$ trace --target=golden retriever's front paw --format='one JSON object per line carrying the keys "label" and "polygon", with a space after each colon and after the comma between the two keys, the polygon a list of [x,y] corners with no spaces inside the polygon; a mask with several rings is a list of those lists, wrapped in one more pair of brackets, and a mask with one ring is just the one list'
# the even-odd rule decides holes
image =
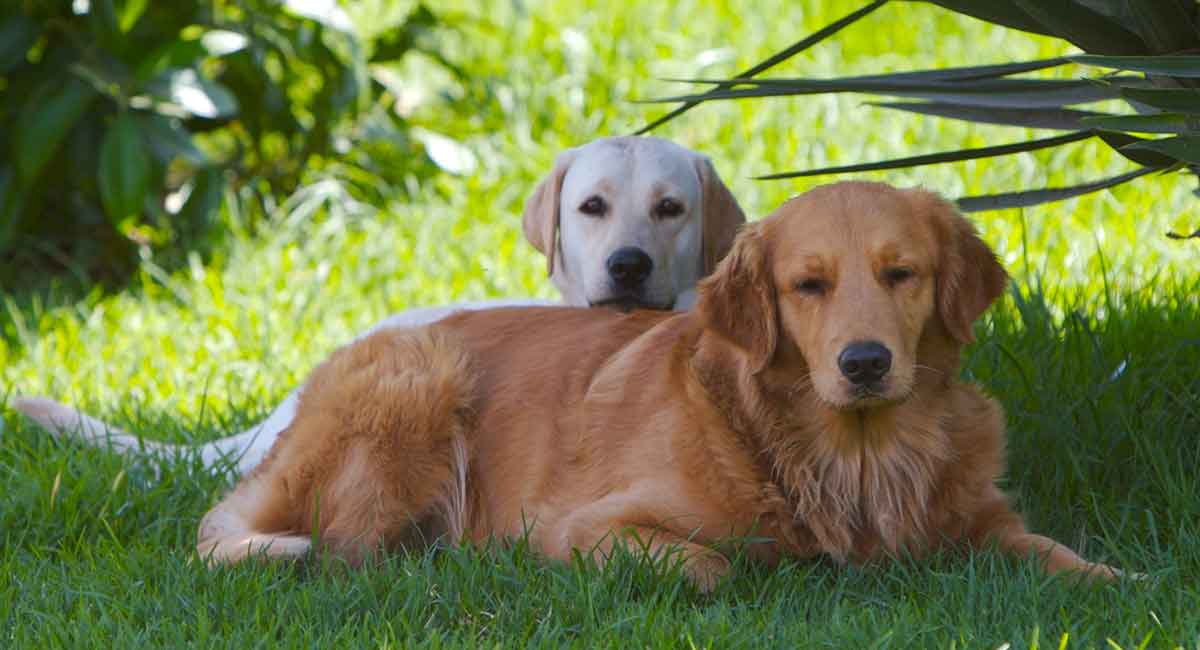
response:
{"label": "golden retriever's front paw", "polygon": [[684,561],[683,570],[689,581],[702,593],[710,593],[731,571],[731,565],[728,559],[716,551],[708,551],[691,555]]}

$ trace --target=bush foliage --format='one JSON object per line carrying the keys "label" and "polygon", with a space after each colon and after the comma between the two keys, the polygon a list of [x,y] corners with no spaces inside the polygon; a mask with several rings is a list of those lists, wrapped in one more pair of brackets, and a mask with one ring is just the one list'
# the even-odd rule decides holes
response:
{"label": "bush foliage", "polygon": [[147,0],[27,0],[4,4],[0,18],[0,192],[0,284],[16,283],[30,269],[67,269],[86,277],[114,277],[131,269],[139,246],[152,251],[202,231],[220,208],[225,191],[248,192],[270,205],[319,177],[335,177],[367,195],[428,163],[374,72],[376,64],[399,60],[412,50],[429,48],[424,37],[438,19],[423,5],[372,31],[385,36],[368,40],[358,36],[348,16],[332,2],[255,0],[235,3],[210,0],[151,2]]}

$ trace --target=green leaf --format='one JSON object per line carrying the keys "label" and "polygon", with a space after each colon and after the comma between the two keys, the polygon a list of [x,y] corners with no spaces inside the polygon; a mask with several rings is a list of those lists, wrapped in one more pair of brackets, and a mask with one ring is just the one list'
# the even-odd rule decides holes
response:
{"label": "green leaf", "polygon": [[1045,28],[1047,32],[1072,43],[1089,53],[1120,55],[1136,55],[1145,53],[1147,49],[1145,42],[1136,34],[1128,30],[1115,18],[1107,16],[1073,0],[1010,0]]}
{"label": "green leaf", "polygon": [[1200,56],[1190,55],[1136,56],[1117,56],[1075,55],[1067,58],[1076,63],[1090,66],[1139,72],[1166,76],[1190,78],[1200,78]]}
{"label": "green leaf", "polygon": [[98,175],[98,184],[103,205],[112,223],[117,224],[129,218],[139,216],[144,198],[148,189],[151,170],[149,160],[139,134],[136,120],[127,112],[122,112],[110,126],[102,139]]}
{"label": "green leaf", "polygon": [[148,80],[171,68],[188,68],[197,65],[207,57],[222,57],[245,49],[249,44],[249,38],[240,32],[220,29],[206,29],[196,24],[184,29],[181,37],[156,48],[138,62],[136,69],[136,78],[143,80]]}
{"label": "green leaf", "polygon": [[1121,87],[1120,94],[1127,99],[1149,105],[1166,111],[1196,115],[1200,115],[1200,90],[1175,88],[1168,89],[1158,88],[1133,88]]}
{"label": "green leaf", "polygon": [[1044,203],[1060,201],[1105,189],[1110,188],[1160,170],[1159,168],[1145,167],[1127,173],[1088,183],[1062,188],[1053,188],[960,198],[956,202],[962,212],[975,212],[1000,209],[1027,207]]}
{"label": "green leaf", "polygon": [[[753,77],[829,38],[846,27],[863,18],[885,4],[888,0],[873,0],[872,2],[826,26],[737,75],[739,77]],[[644,134],[686,112],[707,99],[702,98],[690,100],[635,132],[635,136]],[[719,90],[729,87],[723,85],[714,90]]]}
{"label": "green leaf", "polygon": [[1117,131],[1126,131],[1150,133],[1182,133],[1192,131],[1200,131],[1200,118],[1180,113],[1159,113],[1146,115],[1125,115],[1088,117],[1081,119],[1084,124],[1093,128]]}
{"label": "green leaf", "polygon": [[238,103],[233,94],[222,85],[203,77],[192,68],[178,68],[165,71],[146,87],[158,99],[181,109],[189,115],[209,119],[226,119],[231,118],[238,113]]}
{"label": "green leaf", "polygon": [[[1117,0],[1124,10],[1120,13],[1129,18],[1130,28],[1140,35],[1152,53],[1163,54],[1196,48],[1197,44],[1196,28],[1189,13],[1180,1],[1172,0],[1149,2],[1142,0]],[[1194,13],[1195,5],[1193,0],[1191,13]]]}
{"label": "green leaf", "polygon": [[[825,79],[747,80],[747,84],[754,87],[711,91],[701,94],[685,95],[645,101],[649,103],[672,102],[852,92],[917,98],[964,105],[1012,108],[1053,108],[1114,98],[1119,92],[1116,88],[1086,80],[994,79],[960,82],[930,82],[892,79],[889,75]],[[1144,79],[1116,78],[1129,85],[1146,84]]]}
{"label": "green leaf", "polygon": [[1095,135],[1090,131],[1081,131],[1060,136],[1017,143],[936,153],[896,159],[878,162],[774,174],[758,177],[757,180],[773,180],[827,174],[834,174],[904,168],[1013,154],[1058,146],[1091,138]]}
{"label": "green leaf", "polygon": [[922,0],[962,14],[971,16],[987,22],[1001,25],[1023,31],[1051,36],[1056,35],[1045,27],[1014,3],[994,0]]}
{"label": "green leaf", "polygon": [[[978,66],[966,66],[859,76],[846,78],[861,81],[876,80],[901,83],[939,82],[961,82],[997,78],[1059,66],[1070,62],[1068,58],[1056,57],[1047,59],[1041,59],[1004,64],[993,64]],[[757,79],[746,77],[740,78],[736,77],[727,79],[681,78],[668,78],[664,80],[688,83],[727,85],[768,85],[785,84],[801,80],[781,78],[777,79]]]}
{"label": "green leaf", "polygon": [[17,14],[4,22],[0,27],[0,75],[6,74],[17,66],[26,61],[27,52],[37,39],[40,33],[39,25],[25,15]]}
{"label": "green leaf", "polygon": [[1127,146],[1141,142],[1147,142],[1148,140],[1125,133],[1113,131],[1100,131],[1096,134],[1109,146],[1122,156],[1142,166],[1165,168],[1177,164],[1178,160],[1169,156],[1154,151],[1131,149]]}
{"label": "green leaf", "polygon": [[914,113],[968,121],[975,123],[985,123],[1032,128],[1067,130],[1079,130],[1091,126],[1085,121],[1095,118],[1102,118],[1107,114],[1062,108],[1016,108],[982,107],[940,102],[867,102],[871,105]]}
{"label": "green leaf", "polygon": [[187,200],[180,211],[179,215],[185,223],[198,224],[209,222],[218,211],[222,200],[224,188],[224,178],[222,170],[215,168],[208,168],[198,172],[193,180],[193,186]]}
{"label": "green leaf", "polygon": [[53,156],[63,140],[87,109],[97,94],[93,88],[72,75],[64,81],[49,81],[39,89],[34,98],[27,101],[18,120],[14,154],[22,187],[28,187],[35,181],[45,165]]}
{"label": "green leaf", "polygon": [[113,0],[88,0],[87,7],[88,20],[92,31],[98,41],[108,48],[116,50],[121,43],[120,32]]}
{"label": "green leaf", "polygon": [[148,0],[125,0],[118,13],[117,20],[119,29],[123,34],[127,34],[137,22],[144,12],[148,4]]}
{"label": "green leaf", "polygon": [[155,159],[165,165],[179,158],[194,166],[203,166],[209,164],[208,158],[194,143],[190,134],[180,124],[178,120],[155,114],[139,112],[134,115],[138,126],[146,140]]}
{"label": "green leaf", "polygon": [[416,47],[421,36],[431,31],[438,23],[437,16],[423,3],[412,10],[399,29],[388,30],[378,36],[372,44],[372,53],[368,60],[372,63],[397,60]]}
{"label": "green leaf", "polygon": [[1175,160],[1193,164],[1200,164],[1200,136],[1190,135],[1181,135],[1167,138],[1140,141],[1122,147],[1122,151],[1145,151],[1163,154]]}

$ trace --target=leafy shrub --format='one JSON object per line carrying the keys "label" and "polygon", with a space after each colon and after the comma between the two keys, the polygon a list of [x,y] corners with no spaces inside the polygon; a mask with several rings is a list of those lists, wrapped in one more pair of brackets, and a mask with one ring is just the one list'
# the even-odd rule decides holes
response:
{"label": "leafy shrub", "polygon": [[[146,0],[23,0],[0,8],[0,215],[0,285],[28,276],[27,270],[68,269],[85,276],[117,277],[132,268],[137,248],[160,249],[206,231],[229,190],[274,203],[321,175],[340,175],[368,196],[429,165],[401,118],[389,109],[383,86],[372,77],[372,64],[400,59],[412,50],[427,47],[421,36],[435,25],[436,17],[423,5],[376,32],[388,35],[368,42],[357,36],[349,18],[332,2],[250,0],[236,3],[213,0],[150,1]],[[356,145],[366,141],[386,168],[355,154]]]}

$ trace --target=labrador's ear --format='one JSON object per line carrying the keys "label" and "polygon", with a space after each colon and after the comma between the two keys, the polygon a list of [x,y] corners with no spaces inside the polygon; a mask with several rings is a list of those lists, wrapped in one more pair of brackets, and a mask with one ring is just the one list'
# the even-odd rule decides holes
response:
{"label": "labrador's ear", "polygon": [[992,303],[1002,295],[1008,286],[1008,275],[990,248],[979,236],[973,224],[960,214],[952,203],[931,192],[914,189],[911,194],[918,212],[926,214],[932,221],[938,234],[940,253],[939,267],[935,275],[937,309],[946,330],[959,343],[966,344],[975,341],[972,325]]}
{"label": "labrador's ear", "polygon": [[696,165],[702,191],[702,274],[706,276],[712,273],[720,262],[729,252],[738,230],[747,220],[736,200],[719,176],[710,160],[704,156],[697,156]]}
{"label": "labrador's ear", "polygon": [[547,260],[547,274],[552,275],[554,270],[555,256],[559,247],[558,242],[560,216],[560,200],[564,178],[576,154],[575,149],[568,149],[557,156],[552,170],[536,187],[525,203],[523,215],[523,229],[526,239],[538,250],[544,254]]}
{"label": "labrador's ear", "polygon": [[747,355],[752,373],[758,373],[766,367],[775,354],[778,338],[778,325],[775,288],[770,276],[767,244],[761,223],[743,227],[737,236],[728,255],[718,265],[714,272],[699,283],[696,308],[705,326],[733,344]]}

